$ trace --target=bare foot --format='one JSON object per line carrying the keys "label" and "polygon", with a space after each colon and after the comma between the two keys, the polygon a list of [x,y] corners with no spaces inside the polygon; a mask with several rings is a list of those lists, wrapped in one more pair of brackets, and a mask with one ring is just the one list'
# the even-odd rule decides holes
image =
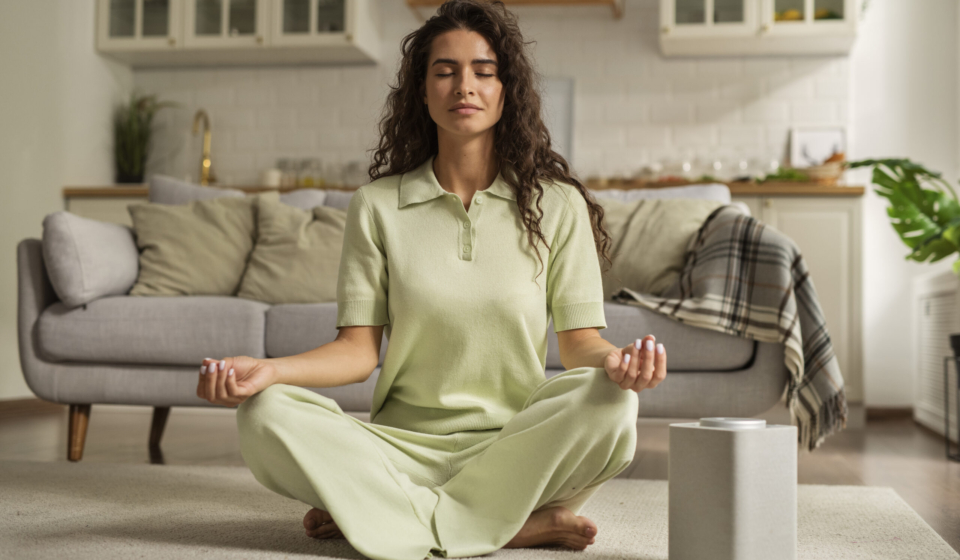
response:
{"label": "bare foot", "polygon": [[586,517],[576,515],[566,507],[556,506],[532,513],[517,535],[506,544],[504,548],[522,548],[545,545],[558,545],[578,550],[583,550],[589,545],[594,543],[597,532],[597,525]]}
{"label": "bare foot", "polygon": [[334,521],[331,515],[326,511],[313,508],[304,517],[303,522],[307,536],[320,539],[333,538],[344,538],[344,536]]}

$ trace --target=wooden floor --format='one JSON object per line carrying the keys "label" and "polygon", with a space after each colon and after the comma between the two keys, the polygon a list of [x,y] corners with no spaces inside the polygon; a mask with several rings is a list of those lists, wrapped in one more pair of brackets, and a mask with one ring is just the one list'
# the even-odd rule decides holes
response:
{"label": "wooden floor", "polygon": [[[891,486],[951,546],[960,553],[960,463],[946,460],[944,438],[907,418],[870,421],[832,436],[815,453],[799,453],[798,475],[800,484]],[[170,415],[162,443],[162,462],[173,465],[245,465],[239,452],[234,410],[174,408]],[[83,460],[90,463],[151,463],[147,445],[151,417],[151,408],[93,405]],[[47,412],[0,414],[0,460],[66,461],[67,409],[51,405]],[[668,424],[683,420],[642,420],[638,422],[638,448],[635,460],[620,477],[667,480]],[[767,420],[771,423],[790,423],[786,422]]]}

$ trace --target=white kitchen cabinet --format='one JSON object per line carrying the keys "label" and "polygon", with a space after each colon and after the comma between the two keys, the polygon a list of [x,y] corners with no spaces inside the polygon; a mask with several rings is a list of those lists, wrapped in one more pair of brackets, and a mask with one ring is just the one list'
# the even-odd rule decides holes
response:
{"label": "white kitchen cabinet", "polygon": [[217,48],[254,47],[266,44],[270,0],[184,0],[184,48],[198,48],[202,49]]}
{"label": "white kitchen cabinet", "polygon": [[99,51],[118,53],[168,51],[182,47],[182,29],[181,14],[182,0],[98,0],[96,44]]}
{"label": "white kitchen cabinet", "polygon": [[376,64],[380,57],[379,16],[374,0],[98,0],[97,51],[138,68],[152,67],[299,64]]}
{"label": "white kitchen cabinet", "polygon": [[847,54],[856,38],[857,22],[861,0],[661,0],[661,24],[660,43],[662,53],[666,56],[791,55],[826,54]]}
{"label": "white kitchen cabinet", "polygon": [[733,195],[732,200],[746,203],[755,217],[791,238],[797,245],[806,264],[820,303],[834,349],[844,380],[847,400],[851,403],[863,403],[862,341],[861,240],[861,216],[862,196],[739,196]]}

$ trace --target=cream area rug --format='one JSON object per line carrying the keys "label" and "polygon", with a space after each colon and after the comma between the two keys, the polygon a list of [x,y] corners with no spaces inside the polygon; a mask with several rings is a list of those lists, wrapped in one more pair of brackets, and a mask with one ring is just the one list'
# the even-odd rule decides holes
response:
{"label": "cream area rug", "polygon": [[[308,558],[364,559],[345,540],[323,541],[306,537],[300,521],[310,506],[275,494],[260,485],[245,467],[189,466],[9,461],[0,463],[0,558],[32,559],[225,558],[265,559]],[[890,487],[802,485],[798,487],[798,560],[960,559],[959,555]],[[538,558],[664,560],[668,558],[668,481],[612,479],[595,494],[580,513],[595,521],[600,529],[595,543],[582,552],[555,548],[500,550],[486,557],[521,560]]]}

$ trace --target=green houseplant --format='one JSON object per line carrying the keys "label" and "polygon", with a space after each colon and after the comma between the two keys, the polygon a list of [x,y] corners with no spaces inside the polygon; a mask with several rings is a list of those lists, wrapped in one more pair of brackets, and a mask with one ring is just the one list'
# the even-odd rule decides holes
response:
{"label": "green houseplant", "polygon": [[159,109],[176,105],[171,102],[159,102],[154,95],[141,95],[135,92],[131,94],[129,103],[121,104],[114,110],[114,146],[116,181],[120,183],[143,183],[145,168],[151,138],[153,117]]}
{"label": "green houseplant", "polygon": [[[960,203],[952,186],[941,177],[941,173],[928,170],[921,165],[906,159],[865,159],[847,163],[848,168],[873,166],[872,182],[877,186],[876,193],[887,198],[890,202],[887,212],[893,226],[903,241],[912,250],[904,259],[922,262],[936,262],[960,250]],[[953,272],[960,275],[960,259],[953,263]],[[924,188],[925,184],[935,188]]]}

